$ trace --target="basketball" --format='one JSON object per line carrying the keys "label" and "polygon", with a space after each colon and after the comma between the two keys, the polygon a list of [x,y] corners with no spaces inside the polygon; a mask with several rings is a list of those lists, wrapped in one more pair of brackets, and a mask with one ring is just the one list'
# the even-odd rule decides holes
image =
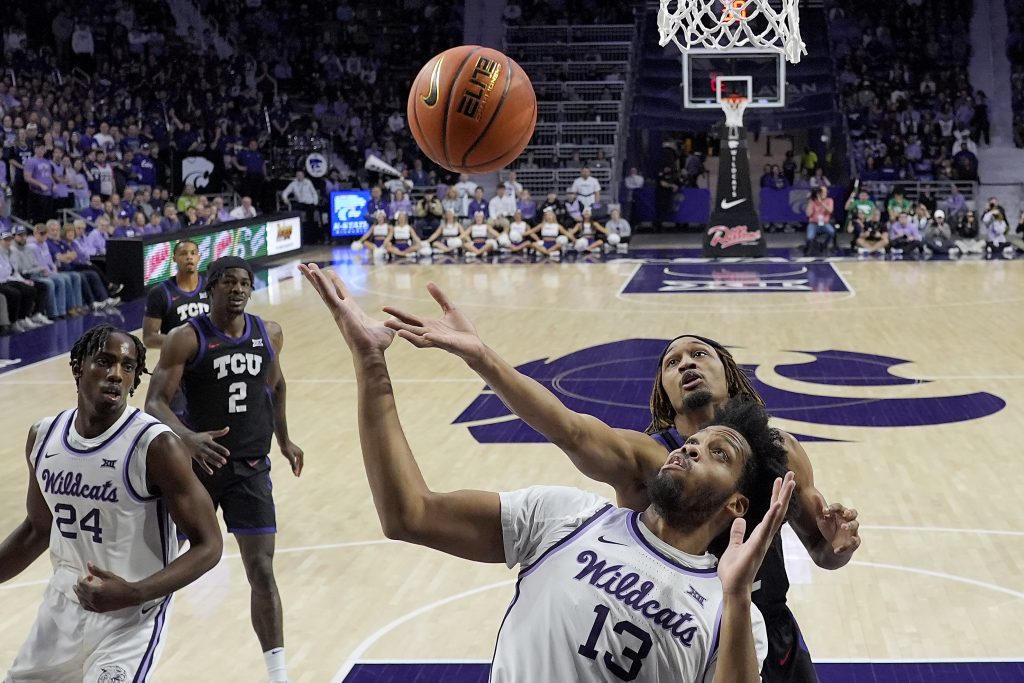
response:
{"label": "basketball", "polygon": [[537,118],[536,96],[529,78],[516,62],[499,51],[475,45],[464,45],[447,50],[435,56],[424,65],[413,82],[408,98],[407,119],[413,136],[422,152],[440,166],[458,173],[483,173],[503,168],[520,155],[532,136]]}

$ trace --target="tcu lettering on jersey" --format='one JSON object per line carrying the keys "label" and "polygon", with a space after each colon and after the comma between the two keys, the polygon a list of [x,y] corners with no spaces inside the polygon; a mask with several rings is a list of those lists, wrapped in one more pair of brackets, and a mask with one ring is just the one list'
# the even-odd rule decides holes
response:
{"label": "tcu lettering on jersey", "polygon": [[250,353],[232,353],[231,355],[223,356],[213,359],[213,364],[217,374],[217,379],[221,379],[229,375],[239,375],[248,374],[252,376],[258,376],[262,367],[263,359],[261,355]]}
{"label": "tcu lettering on jersey", "polygon": [[209,312],[209,304],[204,302],[190,302],[179,305],[176,310],[180,322],[184,322],[187,320]]}

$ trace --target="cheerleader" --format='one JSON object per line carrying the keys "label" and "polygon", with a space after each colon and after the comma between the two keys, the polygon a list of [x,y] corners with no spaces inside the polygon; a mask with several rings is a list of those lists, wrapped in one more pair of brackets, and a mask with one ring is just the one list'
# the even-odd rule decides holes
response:
{"label": "cheerleader", "polygon": [[499,236],[495,230],[486,223],[483,211],[479,211],[474,214],[472,223],[463,231],[462,238],[467,257],[483,256],[496,250],[498,245],[497,241]]}
{"label": "cheerleader", "polygon": [[462,226],[458,221],[454,210],[448,208],[445,212],[443,220],[436,230],[427,238],[427,242],[432,248],[432,253],[443,254],[458,252],[463,249]]}

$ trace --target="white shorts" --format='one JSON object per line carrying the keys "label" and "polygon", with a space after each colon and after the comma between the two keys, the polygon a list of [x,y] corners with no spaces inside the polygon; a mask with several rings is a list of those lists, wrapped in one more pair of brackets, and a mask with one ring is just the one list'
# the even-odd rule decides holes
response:
{"label": "white shorts", "polygon": [[5,678],[3,683],[141,683],[149,679],[163,648],[171,608],[172,596],[141,606],[102,614],[87,611],[51,584],[47,588],[34,625]]}

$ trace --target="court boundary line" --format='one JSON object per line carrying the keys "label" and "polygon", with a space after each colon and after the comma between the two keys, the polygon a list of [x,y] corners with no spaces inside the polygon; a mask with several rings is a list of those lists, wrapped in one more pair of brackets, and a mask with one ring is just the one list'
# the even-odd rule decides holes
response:
{"label": "court boundary line", "polygon": [[[343,683],[357,663],[366,663],[358,658],[383,637],[396,628],[436,608],[495,588],[515,584],[515,579],[501,582],[492,583],[446,597],[421,606],[401,616],[379,628],[361,642],[349,655],[330,683]],[[848,565],[906,572],[957,582],[1009,595],[1024,600],[1024,593],[996,584],[938,571],[909,566],[858,560],[851,560]],[[860,661],[867,663],[885,663],[885,660],[863,659],[865,660],[835,660],[844,663],[856,663]],[[796,557],[795,561],[814,562],[810,557]],[[965,662],[982,661],[974,658],[966,658]],[[1016,663],[1019,659],[1008,659],[1007,662]],[[892,660],[898,662],[910,662],[914,660]],[[826,664],[831,660],[816,660]],[[922,659],[922,663],[929,661]]]}
{"label": "court boundary line", "polygon": [[[973,658],[895,659],[868,659],[860,658],[854,659],[814,658],[814,664],[904,664],[975,663],[1024,663],[1024,655],[1020,658],[983,657]],[[489,664],[491,660],[481,659],[412,659],[408,660],[390,659],[363,659],[355,664],[383,665],[394,664],[402,665],[407,664],[413,665],[420,664]]]}
{"label": "court boundary line", "polygon": [[439,599],[421,606],[382,626],[365,638],[349,655],[343,663],[341,667],[331,679],[331,683],[343,683],[358,662],[358,658],[384,636],[396,628],[438,607],[499,587],[507,587],[515,584],[516,579],[508,579],[503,581],[484,585]]}

